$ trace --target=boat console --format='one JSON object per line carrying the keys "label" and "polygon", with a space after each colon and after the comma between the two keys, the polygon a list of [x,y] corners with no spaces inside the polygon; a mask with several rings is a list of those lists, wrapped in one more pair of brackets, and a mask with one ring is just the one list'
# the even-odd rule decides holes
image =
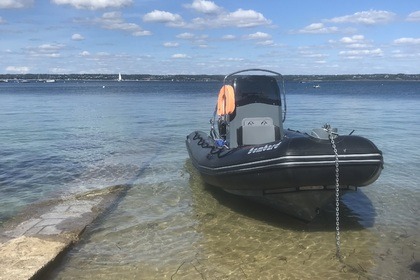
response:
{"label": "boat console", "polygon": [[[257,145],[280,140],[284,137],[283,127],[283,123],[285,115],[285,108],[283,111],[279,82],[283,83],[282,76],[278,73],[269,71],[268,75],[243,75],[244,72],[267,71],[258,69],[251,69],[244,71],[236,72],[225,77],[224,83],[220,95],[228,96],[223,93],[226,85],[233,90],[234,107],[228,113],[224,110],[216,109],[218,113],[217,116],[218,132],[219,136],[225,140],[227,145],[231,148],[246,145]],[[218,114],[221,112],[226,112],[226,114]],[[226,100],[225,104],[231,102]]]}

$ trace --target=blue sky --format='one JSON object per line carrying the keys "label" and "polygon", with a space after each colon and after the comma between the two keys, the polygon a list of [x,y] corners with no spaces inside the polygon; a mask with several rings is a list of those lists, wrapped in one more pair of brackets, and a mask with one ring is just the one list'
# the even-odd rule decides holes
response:
{"label": "blue sky", "polygon": [[327,74],[420,73],[420,5],[417,0],[383,1],[372,0],[344,1],[285,0],[281,1],[255,0],[80,0],[0,0],[0,73],[107,73],[138,74],[224,74],[246,68],[266,68],[286,74]]}

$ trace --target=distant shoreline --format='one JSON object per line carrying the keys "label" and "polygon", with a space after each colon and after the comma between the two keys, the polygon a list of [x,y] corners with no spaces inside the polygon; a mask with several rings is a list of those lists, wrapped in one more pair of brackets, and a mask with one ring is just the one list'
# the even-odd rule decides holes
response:
{"label": "distant shoreline", "polygon": [[[284,75],[284,79],[287,81],[308,82],[337,81],[420,81],[420,74],[365,74],[361,75],[355,74],[351,75]],[[35,82],[62,81],[118,81],[118,74],[0,74],[0,82],[28,81]],[[200,81],[200,82],[223,81],[224,75],[162,75],[140,74],[123,74],[122,77],[123,81],[181,81],[185,82],[189,81],[194,82]]]}

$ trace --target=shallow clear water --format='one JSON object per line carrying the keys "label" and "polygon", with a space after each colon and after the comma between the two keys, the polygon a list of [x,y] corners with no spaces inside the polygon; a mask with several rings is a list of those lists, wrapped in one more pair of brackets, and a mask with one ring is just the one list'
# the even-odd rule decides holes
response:
{"label": "shallow clear water", "polygon": [[123,278],[128,279],[300,279],[312,277],[325,279],[408,279],[418,277],[419,250],[420,152],[420,82],[324,82],[315,90],[311,84],[286,83],[288,115],[284,127],[306,131],[329,123],[343,134],[354,133],[371,139],[384,153],[385,167],[379,179],[372,185],[344,196],[341,217],[342,264],[335,257],[335,224],[333,208],[329,207],[312,223],[304,224],[268,208],[205,186],[189,162],[184,142],[186,135],[197,129],[207,131],[220,83],[135,82],[67,82],[50,84],[0,84],[0,223],[14,216],[28,205],[37,201],[119,184],[128,184],[130,188],[125,197],[109,213],[89,227],[79,244],[74,247],[49,277],[57,279]]}

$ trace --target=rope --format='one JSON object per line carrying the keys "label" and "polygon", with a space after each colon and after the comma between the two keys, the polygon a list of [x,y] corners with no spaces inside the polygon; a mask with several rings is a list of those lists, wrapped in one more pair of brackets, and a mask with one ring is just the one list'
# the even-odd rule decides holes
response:
{"label": "rope", "polygon": [[210,155],[217,155],[218,158],[222,158],[226,156],[231,154],[233,151],[229,149],[226,145],[220,147],[213,144],[208,143],[199,133],[200,132],[195,132],[195,134],[192,139],[193,141],[198,140],[197,143],[197,145],[203,147],[201,148],[206,148],[210,149],[209,154]]}

